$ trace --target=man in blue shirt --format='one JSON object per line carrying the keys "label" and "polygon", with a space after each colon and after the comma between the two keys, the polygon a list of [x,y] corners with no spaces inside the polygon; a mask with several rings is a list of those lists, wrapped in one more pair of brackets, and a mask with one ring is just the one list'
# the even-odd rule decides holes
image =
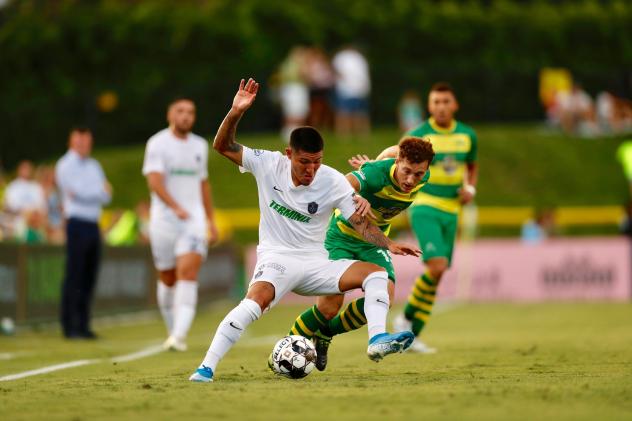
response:
{"label": "man in blue shirt", "polygon": [[98,271],[101,249],[101,241],[98,223],[102,206],[110,202],[112,193],[111,188],[99,163],[90,156],[93,141],[91,132],[88,128],[79,127],[71,130],[69,137],[69,150],[57,163],[55,168],[56,180],[62,195],[66,229],[67,246],[65,275],[62,289],[61,320],[64,337],[71,339],[95,339],[96,336],[90,327],[90,308]]}

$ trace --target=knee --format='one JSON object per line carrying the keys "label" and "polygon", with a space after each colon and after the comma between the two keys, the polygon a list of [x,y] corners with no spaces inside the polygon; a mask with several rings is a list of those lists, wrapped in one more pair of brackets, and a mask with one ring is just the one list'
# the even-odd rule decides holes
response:
{"label": "knee", "polygon": [[176,275],[175,270],[168,270],[166,271],[161,271],[159,275],[160,281],[168,287],[172,287],[175,285],[177,278],[176,280]]}
{"label": "knee", "polygon": [[184,269],[179,269],[177,274],[177,278],[183,280],[196,280],[197,278],[197,272],[195,269],[189,268],[182,268]]}
{"label": "knee", "polygon": [[[251,300],[258,304],[262,312],[263,311],[270,306],[275,296],[275,292],[274,287],[270,284],[261,282],[257,282],[249,290],[246,296],[246,298]],[[266,284],[264,285],[256,285],[258,284]]]}
{"label": "knee", "polygon": [[327,302],[323,303],[319,302],[317,307],[321,314],[328,320],[333,319],[338,313],[341,307],[341,303],[333,302]]}
{"label": "knee", "polygon": [[431,276],[438,284],[448,267],[448,262],[442,259],[442,260],[436,262],[432,262],[432,263],[427,265],[428,271]]}

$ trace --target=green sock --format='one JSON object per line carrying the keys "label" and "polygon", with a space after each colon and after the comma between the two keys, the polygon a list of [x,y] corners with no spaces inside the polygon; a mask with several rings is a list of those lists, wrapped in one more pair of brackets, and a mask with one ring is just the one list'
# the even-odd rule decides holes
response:
{"label": "green sock", "polygon": [[316,304],[298,316],[289,332],[290,335],[299,335],[311,339],[317,331],[321,329],[327,325],[327,320],[323,314],[318,310]]}
{"label": "green sock", "polygon": [[335,335],[358,329],[367,323],[366,317],[364,311],[364,297],[355,300],[347,304],[347,305],[337,316],[330,320],[327,326],[321,329],[321,333],[332,338]]}
{"label": "green sock", "polygon": [[412,322],[412,332],[417,336],[422,331],[430,316],[435,299],[438,282],[431,277],[427,270],[422,276],[417,278],[408,299],[404,312],[405,317]]}

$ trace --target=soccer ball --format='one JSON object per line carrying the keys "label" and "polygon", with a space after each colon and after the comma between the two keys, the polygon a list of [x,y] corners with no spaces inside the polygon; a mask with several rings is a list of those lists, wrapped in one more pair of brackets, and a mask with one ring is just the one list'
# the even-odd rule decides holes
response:
{"label": "soccer ball", "polygon": [[279,340],[274,347],[269,362],[270,367],[274,373],[290,378],[295,379],[303,378],[308,375],[315,367],[316,355],[316,351],[312,341],[302,336],[294,335],[290,335]]}

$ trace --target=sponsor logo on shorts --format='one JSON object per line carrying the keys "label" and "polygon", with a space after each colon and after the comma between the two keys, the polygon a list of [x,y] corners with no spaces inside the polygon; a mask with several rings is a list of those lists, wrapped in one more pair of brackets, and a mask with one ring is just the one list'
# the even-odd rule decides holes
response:
{"label": "sponsor logo on shorts", "polygon": [[432,251],[436,251],[437,249],[433,242],[427,242],[425,246],[426,251],[430,252]]}
{"label": "sponsor logo on shorts", "polygon": [[272,262],[270,263],[266,263],[264,267],[270,268],[275,270],[281,273],[281,274],[285,273],[286,269],[286,267],[282,265],[277,263]]}

